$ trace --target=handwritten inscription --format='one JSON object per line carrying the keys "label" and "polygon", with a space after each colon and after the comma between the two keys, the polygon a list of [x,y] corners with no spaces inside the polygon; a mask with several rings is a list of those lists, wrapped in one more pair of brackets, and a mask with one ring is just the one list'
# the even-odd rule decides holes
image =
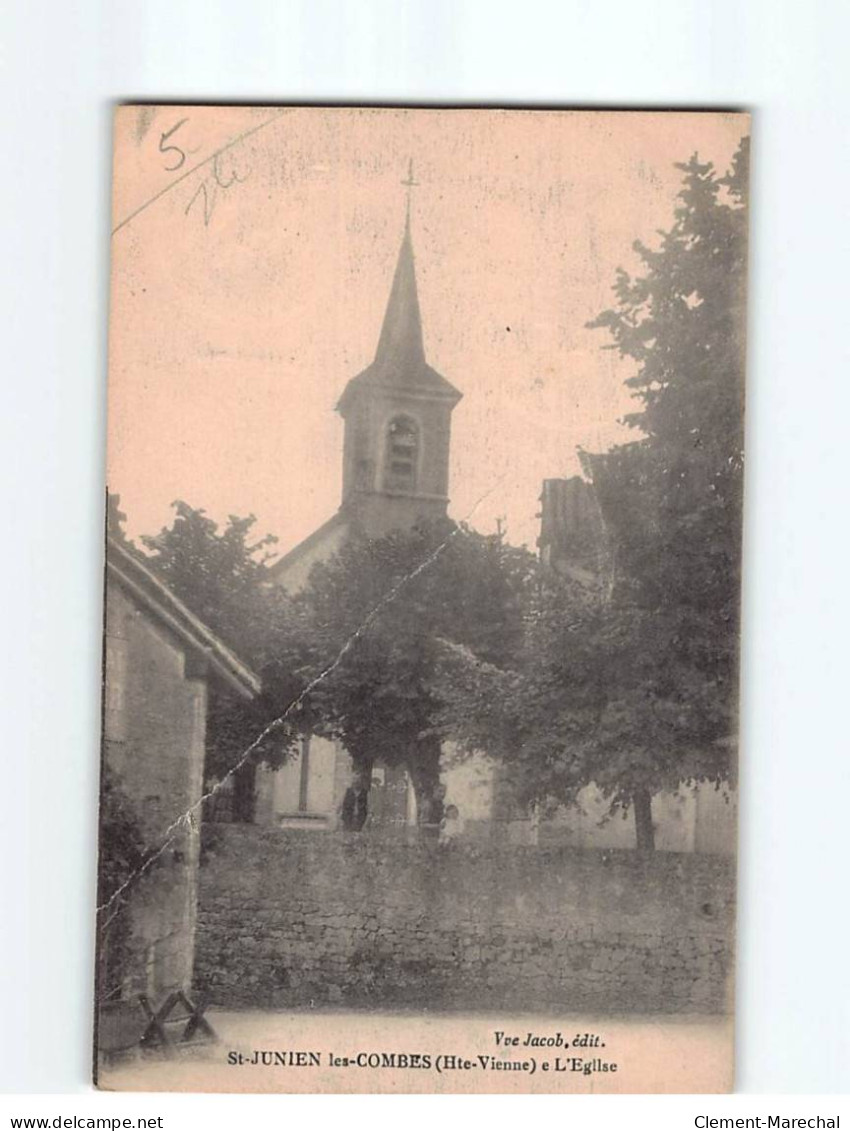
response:
{"label": "handwritten inscription", "polygon": [[[229,153],[218,152],[209,160],[198,166],[197,173],[200,181],[192,189],[183,214],[189,216],[193,211],[201,216],[204,227],[208,227],[212,219],[221,196],[236,185],[244,182],[250,175],[251,170],[239,167],[234,157]],[[192,144],[191,118],[187,116],[180,119],[159,134],[158,148],[163,167],[167,173],[177,173],[183,170],[189,156],[199,152],[201,146]],[[184,172],[184,176],[193,173],[190,168]]]}
{"label": "handwritten inscription", "polygon": [[188,215],[195,204],[202,200],[202,214],[205,227],[209,226],[217,203],[221,195],[237,184],[243,183],[250,175],[250,169],[241,174],[237,171],[234,161],[230,161],[229,175],[224,172],[222,155],[218,154],[213,158],[209,174],[201,181],[184,210],[184,215]]}
{"label": "handwritten inscription", "polygon": [[[228,171],[221,163],[223,156],[232,151],[249,137],[265,129],[288,111],[281,107],[269,117],[232,138],[214,152],[200,159],[194,165],[186,159],[203,147],[194,148],[187,145],[184,139],[190,137],[190,117],[181,118],[160,134],[156,149],[159,168],[172,175],[169,181],[116,223],[112,231],[113,237],[164,196],[186,181],[196,187],[183,214],[188,214],[197,203],[206,227],[210,223],[218,195],[248,179],[252,171],[231,165]],[[206,188],[201,190],[194,179],[200,172]],[[139,136],[140,141],[147,132],[146,128]],[[181,133],[186,127],[187,133]]]}
{"label": "handwritten inscription", "polygon": [[159,152],[164,155],[169,155],[164,167],[169,172],[175,172],[182,168],[187,158],[187,154],[198,152],[198,147],[189,150],[185,150],[175,143],[166,144],[190,119],[184,118],[160,134]]}

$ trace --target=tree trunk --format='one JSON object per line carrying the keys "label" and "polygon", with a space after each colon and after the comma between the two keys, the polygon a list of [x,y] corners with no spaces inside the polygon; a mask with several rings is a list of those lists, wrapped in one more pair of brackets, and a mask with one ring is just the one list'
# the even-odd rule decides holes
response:
{"label": "tree trunk", "polygon": [[255,816],[255,803],[256,799],[255,788],[256,766],[250,759],[233,774],[232,801],[232,821],[239,823],[253,823]]}
{"label": "tree trunk", "polygon": [[416,797],[417,821],[419,825],[439,825],[443,815],[443,788],[440,782],[440,768],[441,744],[437,739],[427,738],[412,744],[405,763],[412,782]]}
{"label": "tree trunk", "polygon": [[652,799],[651,793],[646,789],[641,788],[635,790],[632,796],[634,811],[636,834],[637,850],[641,852],[652,852],[655,848],[654,830],[651,805]]}
{"label": "tree trunk", "polygon": [[341,814],[341,822],[344,830],[358,832],[362,831],[368,816],[368,802],[371,785],[373,768],[373,760],[369,758],[359,758],[354,761],[352,772],[352,780],[343,799]]}

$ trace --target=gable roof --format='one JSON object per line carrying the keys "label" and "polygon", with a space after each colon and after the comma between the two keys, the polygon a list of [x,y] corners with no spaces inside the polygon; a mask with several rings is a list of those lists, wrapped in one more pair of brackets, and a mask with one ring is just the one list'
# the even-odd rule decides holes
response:
{"label": "gable roof", "polygon": [[133,597],[151,616],[169,629],[187,649],[204,660],[215,673],[234,690],[245,698],[252,699],[261,692],[261,679],[195,615],[172,592],[137,556],[111,537],[107,537],[106,558],[106,577],[113,580]]}
{"label": "gable roof", "polygon": [[347,525],[348,520],[341,510],[338,511],[304,539],[276,561],[267,567],[267,576],[274,581],[278,581],[281,575],[297,563],[339,527]]}

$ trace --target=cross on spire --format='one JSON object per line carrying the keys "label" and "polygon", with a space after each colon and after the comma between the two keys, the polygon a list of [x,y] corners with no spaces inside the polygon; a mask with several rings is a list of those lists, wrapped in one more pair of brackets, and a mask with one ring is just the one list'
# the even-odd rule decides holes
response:
{"label": "cross on spire", "polygon": [[409,160],[408,174],[407,179],[402,181],[401,184],[409,188],[418,185],[420,182],[415,181],[413,171],[413,160],[411,157]]}
{"label": "cross on spire", "polygon": [[401,184],[407,188],[406,209],[406,218],[409,225],[411,200],[411,189],[420,183],[414,180],[413,163],[412,156],[409,160],[407,179],[401,181]]}

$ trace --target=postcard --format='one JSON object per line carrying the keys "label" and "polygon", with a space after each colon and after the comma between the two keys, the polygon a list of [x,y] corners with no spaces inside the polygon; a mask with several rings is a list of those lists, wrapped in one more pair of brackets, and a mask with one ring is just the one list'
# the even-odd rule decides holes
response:
{"label": "postcard", "polygon": [[733,1087],[736,796],[750,118],[739,112],[123,105],[115,112],[107,472],[103,721],[97,924],[95,1078],[101,1089],[254,1092],[725,1092]]}

